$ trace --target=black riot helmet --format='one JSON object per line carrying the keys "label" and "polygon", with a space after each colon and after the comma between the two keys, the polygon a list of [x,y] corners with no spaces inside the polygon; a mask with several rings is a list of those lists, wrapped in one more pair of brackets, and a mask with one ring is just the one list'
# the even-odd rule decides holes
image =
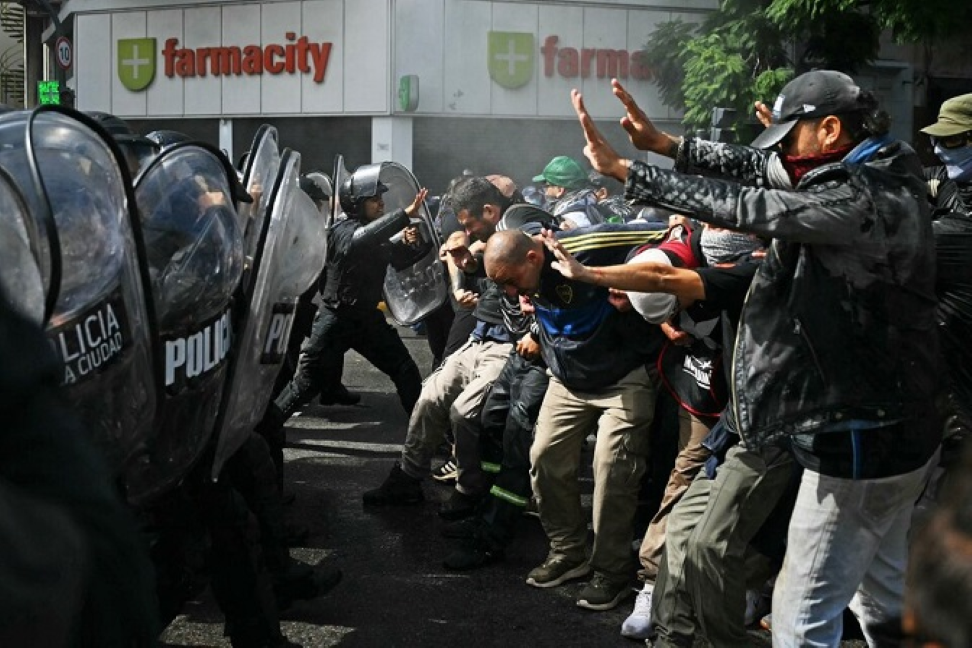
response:
{"label": "black riot helmet", "polygon": [[171,130],[154,130],[145,136],[155,143],[161,148],[165,148],[183,142],[191,141],[193,139],[182,132]]}
{"label": "black riot helmet", "polygon": [[325,174],[319,171],[311,171],[300,176],[299,183],[300,188],[313,200],[319,209],[328,202],[333,194],[332,184],[330,178]]}
{"label": "black riot helmet", "polygon": [[378,196],[388,191],[388,187],[379,180],[381,164],[374,164],[360,167],[343,181],[339,189],[339,197],[341,208],[348,217],[355,217],[359,215],[361,205],[366,199]]}
{"label": "black riot helmet", "polygon": [[136,133],[127,122],[113,114],[97,111],[89,111],[84,113],[98,123],[118,144],[125,156],[127,165],[132,176],[136,176],[140,168],[144,167],[158,152],[160,147],[150,138]]}

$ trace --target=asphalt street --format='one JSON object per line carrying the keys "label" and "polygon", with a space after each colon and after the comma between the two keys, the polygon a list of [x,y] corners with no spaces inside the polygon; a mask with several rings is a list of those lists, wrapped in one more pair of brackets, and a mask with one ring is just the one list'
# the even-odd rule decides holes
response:
{"label": "asphalt street", "polygon": [[[428,480],[425,485],[426,502],[420,506],[374,510],[362,508],[361,493],[382,483],[405,438],[406,418],[390,381],[354,352],[347,354],[344,380],[349,389],[362,395],[362,403],[352,407],[312,405],[288,423],[285,483],[298,496],[288,511],[292,519],[311,528],[306,546],[291,550],[293,555],[304,562],[334,564],[344,571],[344,580],[329,594],[316,600],[299,602],[283,614],[283,631],[290,639],[308,647],[545,646],[613,646],[629,648],[643,644],[622,638],[618,629],[631,609],[633,598],[610,612],[592,612],[576,607],[574,600],[582,585],[576,583],[545,591],[525,585],[526,573],[546,557],[546,542],[538,520],[525,516],[519,540],[508,550],[504,561],[473,572],[457,573],[446,571],[440,563],[457,541],[441,538],[437,505],[449,495],[449,487]],[[230,646],[222,634],[222,616],[208,593],[189,604],[163,635],[164,645],[169,647]],[[399,331],[424,375],[429,372],[430,356],[425,339],[404,328]],[[753,646],[770,646],[768,633],[758,630],[751,631]],[[584,489],[591,492],[589,464]]]}

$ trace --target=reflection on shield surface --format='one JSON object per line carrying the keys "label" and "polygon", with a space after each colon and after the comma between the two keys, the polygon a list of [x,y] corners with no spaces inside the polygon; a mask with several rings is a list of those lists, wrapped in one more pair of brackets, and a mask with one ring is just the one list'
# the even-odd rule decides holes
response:
{"label": "reflection on shield surface", "polygon": [[309,196],[299,188],[300,154],[286,148],[281,157],[277,175],[269,189],[268,209],[252,260],[250,289],[239,311],[241,315],[234,323],[239,338],[231,362],[229,385],[223,403],[212,476],[216,479],[225,462],[243,443],[262,418],[284,358],[298,299],[306,291],[321,272],[326,246],[325,219]]}

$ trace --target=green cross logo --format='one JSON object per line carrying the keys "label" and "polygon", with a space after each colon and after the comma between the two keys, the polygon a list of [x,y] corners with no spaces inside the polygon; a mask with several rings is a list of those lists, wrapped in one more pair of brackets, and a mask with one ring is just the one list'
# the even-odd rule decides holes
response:
{"label": "green cross logo", "polygon": [[533,34],[528,33],[489,31],[488,36],[488,68],[490,76],[496,83],[506,88],[513,89],[521,87],[528,83],[533,76],[535,47]]}
{"label": "green cross logo", "polygon": [[119,79],[124,87],[131,91],[136,92],[146,89],[154,79],[156,68],[156,38],[139,38],[137,39],[119,39],[117,43],[117,71]]}

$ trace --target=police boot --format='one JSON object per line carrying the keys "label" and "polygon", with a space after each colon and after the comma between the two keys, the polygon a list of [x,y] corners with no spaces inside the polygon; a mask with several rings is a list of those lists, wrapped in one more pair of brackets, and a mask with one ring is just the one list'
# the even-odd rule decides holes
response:
{"label": "police boot", "polygon": [[361,396],[348,390],[344,385],[339,383],[336,389],[321,393],[319,397],[319,401],[322,406],[335,405],[333,404],[350,406],[357,405],[361,400]]}
{"label": "police boot", "polygon": [[324,566],[310,566],[293,560],[288,568],[274,574],[273,579],[273,586],[279,609],[285,610],[291,607],[295,600],[309,600],[322,596],[339,584],[343,576],[340,569]]}
{"label": "police boot", "polygon": [[382,485],[376,489],[368,491],[363,494],[363,502],[365,506],[394,506],[418,504],[425,500],[419,479],[414,478],[406,474],[401,468],[400,462],[396,462],[388,476]]}

